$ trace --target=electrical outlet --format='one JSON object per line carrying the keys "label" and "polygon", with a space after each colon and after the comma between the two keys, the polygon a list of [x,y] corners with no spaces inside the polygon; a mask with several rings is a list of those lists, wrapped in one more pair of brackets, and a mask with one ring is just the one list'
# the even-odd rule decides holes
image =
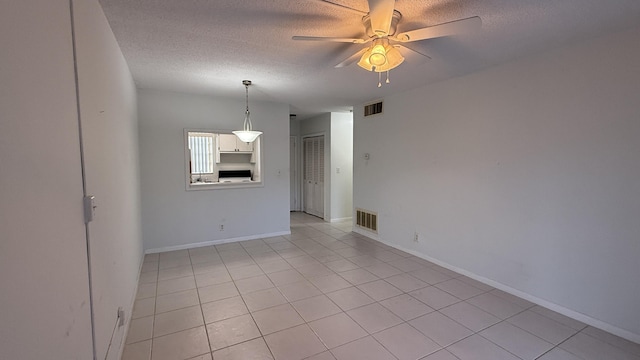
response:
{"label": "electrical outlet", "polygon": [[415,243],[419,242],[419,234],[420,233],[416,232],[414,234],[414,242],[417,242]]}
{"label": "electrical outlet", "polygon": [[219,231],[224,231],[224,224],[220,224],[219,227]]}

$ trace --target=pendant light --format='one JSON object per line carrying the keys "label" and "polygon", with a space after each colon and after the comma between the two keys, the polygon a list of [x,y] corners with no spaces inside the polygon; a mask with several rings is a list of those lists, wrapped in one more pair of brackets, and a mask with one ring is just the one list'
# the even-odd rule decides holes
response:
{"label": "pendant light", "polygon": [[249,80],[243,80],[242,82],[245,87],[246,91],[246,105],[245,118],[243,128],[243,130],[239,131],[233,131],[232,133],[236,135],[242,142],[250,143],[256,140],[258,136],[263,133],[259,131],[253,131],[251,122],[250,117],[248,98],[248,88],[253,83]]}

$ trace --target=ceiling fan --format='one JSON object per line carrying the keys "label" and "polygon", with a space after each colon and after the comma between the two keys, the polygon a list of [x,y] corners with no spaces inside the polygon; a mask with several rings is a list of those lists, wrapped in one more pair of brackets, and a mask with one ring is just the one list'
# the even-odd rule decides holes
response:
{"label": "ceiling fan", "polygon": [[[306,36],[293,36],[292,40],[337,42],[359,44],[370,44],[336,65],[336,68],[344,67],[358,61],[358,65],[368,71],[378,72],[380,80],[380,73],[387,72],[387,82],[389,84],[388,71],[400,65],[408,55],[416,55],[431,58],[428,56],[403,45],[405,43],[471,32],[481,27],[481,19],[477,16],[413,30],[397,33],[397,26],[403,15],[395,9],[395,0],[368,0],[369,12],[365,13],[353,8],[327,0],[320,1],[346,9],[364,14],[362,20],[367,38],[324,37]],[[381,87],[381,80],[377,85]]]}

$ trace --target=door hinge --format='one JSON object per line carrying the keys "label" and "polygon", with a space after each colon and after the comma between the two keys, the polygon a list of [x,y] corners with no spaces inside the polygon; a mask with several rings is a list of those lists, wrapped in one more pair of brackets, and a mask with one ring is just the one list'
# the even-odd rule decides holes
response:
{"label": "door hinge", "polygon": [[95,204],[95,196],[91,195],[86,195],[83,197],[84,209],[84,213],[85,223],[87,224],[92,221],[93,221],[95,213],[95,210],[97,206]]}

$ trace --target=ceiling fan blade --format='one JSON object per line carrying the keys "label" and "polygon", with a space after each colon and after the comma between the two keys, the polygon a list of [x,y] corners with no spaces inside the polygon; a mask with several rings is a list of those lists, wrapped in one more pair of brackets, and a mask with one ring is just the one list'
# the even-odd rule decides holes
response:
{"label": "ceiling fan blade", "polygon": [[395,47],[398,48],[401,53],[408,61],[408,62],[415,63],[419,63],[423,62],[427,60],[431,60],[431,57],[425,54],[415,50],[403,45],[396,44]]}
{"label": "ceiling fan blade", "polygon": [[371,27],[373,32],[380,37],[388,35],[390,30],[393,14],[394,12],[395,0],[368,0],[369,8],[369,12],[371,23]]}
{"label": "ceiling fan blade", "polygon": [[394,40],[401,42],[409,42],[459,34],[464,33],[470,33],[479,29],[480,29],[482,22],[479,16],[454,21],[401,33],[395,36]]}
{"label": "ceiling fan blade", "polygon": [[335,68],[340,68],[345,67],[359,60],[364,53],[367,49],[366,47],[365,47],[348,58],[336,65],[335,64]]}
{"label": "ceiling fan blade", "polygon": [[291,40],[314,41],[337,42],[345,43],[349,43],[362,44],[368,41],[364,39],[350,38],[336,37],[324,37],[304,36],[293,36]]}
{"label": "ceiling fan blade", "polygon": [[318,0],[324,3],[339,7],[346,10],[357,13],[361,15],[366,15],[367,13],[363,11],[349,7],[345,5],[326,0]]}

